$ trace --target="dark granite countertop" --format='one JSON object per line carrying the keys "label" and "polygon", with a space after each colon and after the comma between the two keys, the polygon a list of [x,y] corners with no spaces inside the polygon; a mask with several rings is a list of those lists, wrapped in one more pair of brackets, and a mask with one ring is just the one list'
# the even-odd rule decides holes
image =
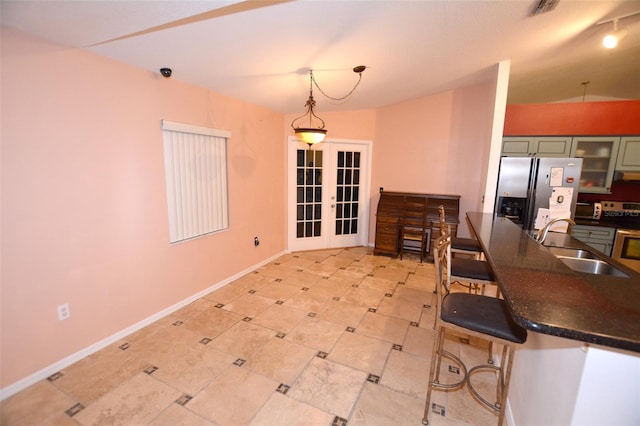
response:
{"label": "dark granite countertop", "polygon": [[591,249],[587,245],[565,234],[549,233],[543,247],[518,226],[509,220],[484,213],[467,213],[469,222],[480,243],[493,270],[504,298],[507,302],[516,321],[527,329],[537,332],[636,352],[640,352],[640,274],[609,258],[604,258],[630,276],[624,277],[581,273],[571,270],[547,249],[546,245]]}

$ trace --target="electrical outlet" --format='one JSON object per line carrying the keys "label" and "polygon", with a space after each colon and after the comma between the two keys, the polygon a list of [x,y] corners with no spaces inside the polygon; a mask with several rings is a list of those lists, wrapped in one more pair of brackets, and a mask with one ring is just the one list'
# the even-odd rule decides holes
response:
{"label": "electrical outlet", "polygon": [[57,308],[58,316],[59,320],[65,320],[69,318],[71,316],[69,304],[65,303],[66,304],[59,305]]}
{"label": "electrical outlet", "polygon": [[258,237],[256,236],[254,239],[254,246],[256,246],[256,247],[260,245],[260,242]]}

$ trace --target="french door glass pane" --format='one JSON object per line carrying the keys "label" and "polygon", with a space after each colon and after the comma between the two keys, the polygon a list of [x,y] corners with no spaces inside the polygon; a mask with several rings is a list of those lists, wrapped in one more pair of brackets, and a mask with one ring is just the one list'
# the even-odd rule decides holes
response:
{"label": "french door glass pane", "polygon": [[296,206],[297,211],[296,224],[296,237],[300,238],[317,237],[321,235],[322,207],[321,203],[322,199],[323,152],[319,151],[299,149],[297,152],[297,174],[296,189],[297,193]]}
{"label": "french door glass pane", "polygon": [[360,152],[339,151],[337,157],[336,201],[336,212],[335,231],[336,235],[357,234],[358,230],[358,209],[360,162]]}

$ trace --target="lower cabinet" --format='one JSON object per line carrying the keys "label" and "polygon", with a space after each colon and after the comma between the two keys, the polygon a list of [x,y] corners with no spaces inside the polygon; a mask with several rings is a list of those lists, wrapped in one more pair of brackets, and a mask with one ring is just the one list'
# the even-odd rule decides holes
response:
{"label": "lower cabinet", "polygon": [[456,235],[459,218],[459,195],[426,194],[397,192],[381,192],[376,215],[376,230],[374,254],[378,255],[382,254],[386,255],[397,256],[400,250],[400,229],[403,212],[404,200],[406,196],[427,198],[427,219],[431,225],[429,234],[430,242],[426,259],[433,260],[432,247],[439,234],[439,206],[443,204],[445,211],[445,220],[450,226],[452,235]]}
{"label": "lower cabinet", "polygon": [[573,227],[572,236],[577,239],[585,243],[604,254],[608,256],[611,256],[616,231],[616,228],[596,226],[577,225]]}

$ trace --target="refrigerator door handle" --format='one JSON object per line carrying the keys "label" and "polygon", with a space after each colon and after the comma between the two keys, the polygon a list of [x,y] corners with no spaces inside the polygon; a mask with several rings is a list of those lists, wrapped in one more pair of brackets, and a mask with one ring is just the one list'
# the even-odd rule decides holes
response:
{"label": "refrigerator door handle", "polygon": [[523,223],[523,229],[533,229],[533,225],[535,218],[535,214],[536,185],[539,169],[539,158],[532,158],[530,165],[529,182],[528,197],[527,202],[526,211]]}

